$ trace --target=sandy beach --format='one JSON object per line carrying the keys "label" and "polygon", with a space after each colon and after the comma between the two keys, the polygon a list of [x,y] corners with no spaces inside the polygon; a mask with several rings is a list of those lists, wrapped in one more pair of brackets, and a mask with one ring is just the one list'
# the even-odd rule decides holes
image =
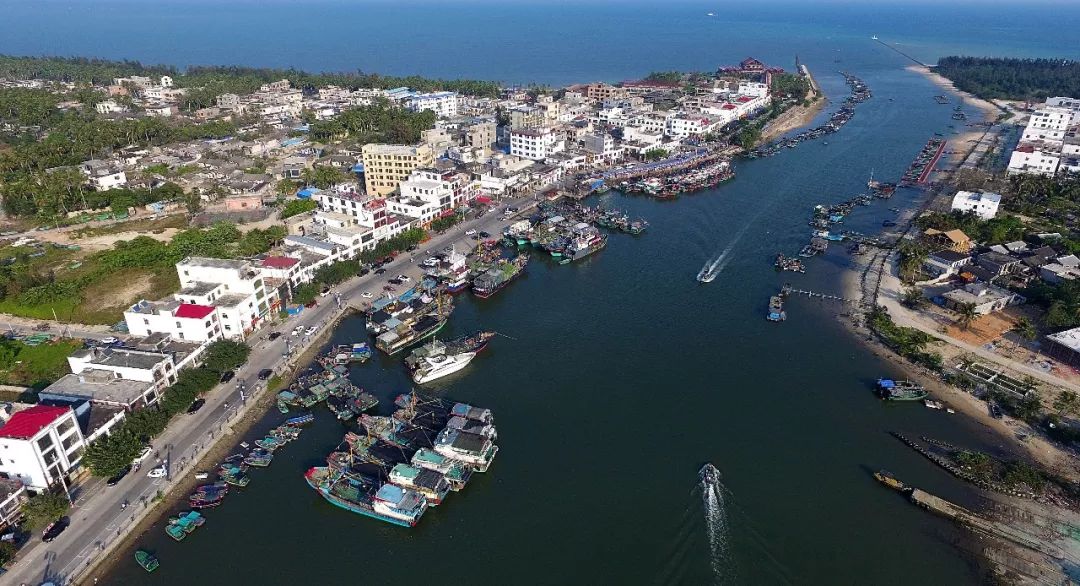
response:
{"label": "sandy beach", "polygon": [[963,127],[958,129],[960,133],[947,137],[951,147],[947,149],[950,162],[959,163],[967,152],[967,146],[980,139],[984,135],[986,123],[992,122],[1005,111],[1002,107],[992,102],[957,89],[952,81],[934,72],[931,68],[917,65],[909,65],[904,69],[923,75],[947,94],[960,97],[966,105],[973,106],[979,110],[981,115],[979,120],[973,120],[969,119]]}

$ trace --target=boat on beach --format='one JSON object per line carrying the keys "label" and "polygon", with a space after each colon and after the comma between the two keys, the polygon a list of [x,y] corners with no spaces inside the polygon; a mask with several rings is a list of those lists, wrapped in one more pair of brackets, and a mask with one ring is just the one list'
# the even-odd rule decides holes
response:
{"label": "boat on beach", "polygon": [[882,378],[877,381],[877,390],[882,399],[893,401],[920,401],[926,398],[929,394],[922,386],[912,381],[898,380]]}

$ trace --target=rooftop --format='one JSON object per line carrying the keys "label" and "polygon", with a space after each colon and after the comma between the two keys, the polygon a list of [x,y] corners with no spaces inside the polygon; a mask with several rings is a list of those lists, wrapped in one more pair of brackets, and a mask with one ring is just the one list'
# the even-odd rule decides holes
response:
{"label": "rooftop", "polygon": [[185,304],[187,303],[179,305],[174,314],[175,317],[180,318],[201,319],[206,317],[215,311],[215,307],[196,304]]}
{"label": "rooftop", "polygon": [[117,378],[111,371],[89,369],[77,374],[68,374],[41,391],[40,396],[44,399],[51,395],[80,398],[126,406],[134,404],[147,390],[153,384],[148,382],[126,380]]}
{"label": "rooftop", "polygon": [[215,268],[242,270],[248,267],[248,262],[241,260],[222,259],[203,257],[193,257],[186,258],[179,263],[178,266]]}
{"label": "rooftop", "polygon": [[16,412],[0,429],[0,438],[19,439],[30,439],[59,418],[71,411],[70,407],[58,407],[43,405],[37,405],[28,409]]}
{"label": "rooftop", "polygon": [[1055,342],[1072,350],[1080,352],[1080,327],[1078,327],[1047,336],[1047,338]]}

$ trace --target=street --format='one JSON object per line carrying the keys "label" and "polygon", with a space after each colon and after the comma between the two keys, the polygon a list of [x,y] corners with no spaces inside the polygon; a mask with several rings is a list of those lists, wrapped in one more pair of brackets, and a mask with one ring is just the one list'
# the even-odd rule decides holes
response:
{"label": "street", "polygon": [[[115,486],[107,487],[103,479],[93,478],[73,488],[74,505],[69,514],[71,524],[57,539],[47,544],[40,542],[40,529],[18,555],[18,560],[0,580],[4,584],[39,584],[47,580],[60,584],[71,584],[150,509],[159,493],[165,494],[179,478],[194,472],[193,467],[203,452],[229,431],[229,422],[248,409],[266,384],[256,377],[260,370],[271,369],[278,373],[288,372],[291,367],[283,357],[287,350],[286,340],[292,347],[292,356],[299,356],[315,340],[322,339],[323,330],[340,316],[349,304],[361,306],[364,301],[359,295],[366,291],[377,297],[388,279],[404,273],[417,283],[425,271],[417,264],[426,257],[424,250],[434,253],[452,245],[463,251],[475,246],[477,242],[463,235],[466,230],[488,231],[497,238],[509,222],[496,213],[459,223],[444,234],[434,236],[414,253],[402,253],[386,267],[386,274],[355,277],[337,286],[330,295],[318,298],[318,306],[304,309],[299,315],[260,329],[246,340],[252,348],[248,362],[237,369],[235,380],[219,386],[205,395],[206,404],[195,414],[179,414],[164,432],[153,441],[153,453]],[[168,476],[152,480],[145,475],[153,466],[168,461]],[[292,336],[291,331],[297,326],[314,326],[318,330],[313,336]],[[500,208],[509,205],[521,207],[529,198],[502,201]],[[244,381],[247,396],[243,402],[237,388],[238,381]],[[268,336],[274,330],[283,334],[277,340],[269,341]]]}

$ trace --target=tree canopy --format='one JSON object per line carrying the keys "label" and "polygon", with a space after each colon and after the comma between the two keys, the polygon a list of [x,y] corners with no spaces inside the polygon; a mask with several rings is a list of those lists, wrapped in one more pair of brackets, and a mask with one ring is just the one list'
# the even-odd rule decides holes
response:
{"label": "tree canopy", "polygon": [[940,58],[934,71],[954,82],[958,89],[972,93],[980,97],[990,99],[1039,100],[1052,96],[1080,96],[1080,62],[1068,59],[979,57],[948,56]]}
{"label": "tree canopy", "polygon": [[71,504],[65,495],[46,491],[32,497],[23,504],[21,510],[28,528],[38,529],[46,526],[62,518],[67,512]]}

